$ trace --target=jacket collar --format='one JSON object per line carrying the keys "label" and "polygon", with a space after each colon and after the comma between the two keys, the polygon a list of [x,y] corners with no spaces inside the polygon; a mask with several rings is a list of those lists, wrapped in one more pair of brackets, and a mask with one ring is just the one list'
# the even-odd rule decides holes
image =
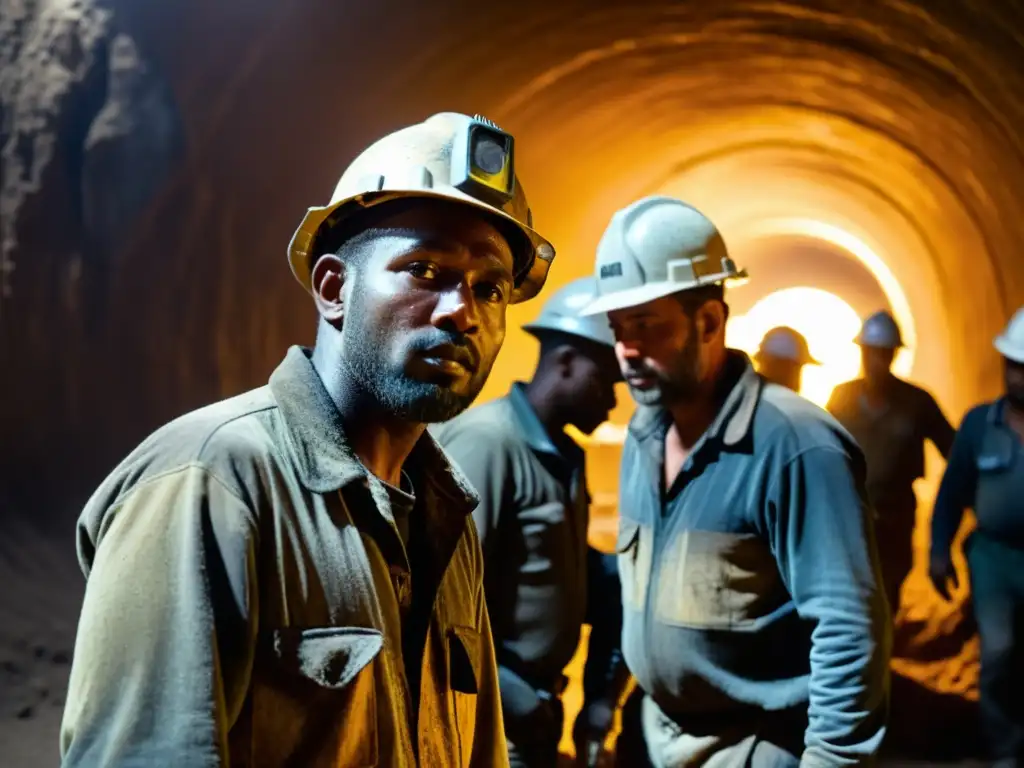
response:
{"label": "jacket collar", "polygon": [[[270,378],[269,387],[276,401],[284,423],[289,451],[303,485],[314,493],[329,493],[339,490],[354,481],[365,479],[368,473],[349,445],[344,432],[341,416],[311,362],[309,350],[294,345]],[[467,514],[477,505],[478,498],[465,476],[449,462],[433,438],[425,430],[408,459],[418,467],[420,476],[435,494]]]}
{"label": "jacket collar", "polygon": [[[729,349],[721,385],[722,391],[727,392],[717,415],[700,442],[718,438],[724,446],[733,447],[742,442],[750,432],[764,382],[754,369],[748,356],[741,351]],[[644,442],[654,437],[662,437],[672,418],[665,408],[638,406],[628,429],[638,441]]]}

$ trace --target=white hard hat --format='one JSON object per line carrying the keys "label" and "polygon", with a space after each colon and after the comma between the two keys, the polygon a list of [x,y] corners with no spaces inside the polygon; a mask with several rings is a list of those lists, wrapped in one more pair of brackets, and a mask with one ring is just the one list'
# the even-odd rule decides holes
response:
{"label": "white hard hat", "polygon": [[595,280],[590,276],[570,282],[549,297],[537,320],[523,326],[524,330],[536,336],[542,335],[545,331],[562,333],[580,337],[614,348],[615,339],[605,315],[593,315],[581,316],[580,312],[594,299],[596,293]]}
{"label": "white hard hat", "polygon": [[488,215],[505,232],[514,255],[515,287],[510,303],[519,303],[535,296],[544,284],[554,253],[553,246],[533,229],[532,216],[525,194],[514,172],[514,138],[483,117],[441,112],[421,123],[400,130],[377,141],[358,156],[342,175],[327,206],[310,208],[290,242],[289,258],[293,273],[307,291],[311,290],[311,270],[318,238],[354,214],[380,204],[402,198],[442,199],[468,205]]}
{"label": "white hard hat", "polygon": [[653,196],[639,200],[614,214],[598,246],[596,260],[597,298],[585,309],[585,314],[603,313],[638,305],[679,292],[746,276],[746,271],[738,269],[728,254],[724,240],[714,224],[700,211],[677,199],[661,196]]}
{"label": "white hard hat", "polygon": [[995,348],[1006,358],[1017,363],[1024,363],[1024,306],[1014,314],[1003,332],[994,341]]}
{"label": "white hard hat", "polygon": [[804,365],[820,365],[820,362],[811,355],[808,343],[805,337],[794,329],[786,326],[781,326],[772,329],[767,332],[762,340],[756,355],[756,359],[760,360],[766,357],[771,357],[790,361]]}
{"label": "white hard hat", "polygon": [[858,345],[885,349],[897,349],[903,346],[903,343],[899,327],[892,315],[883,310],[870,315],[864,322],[860,332],[854,340]]}

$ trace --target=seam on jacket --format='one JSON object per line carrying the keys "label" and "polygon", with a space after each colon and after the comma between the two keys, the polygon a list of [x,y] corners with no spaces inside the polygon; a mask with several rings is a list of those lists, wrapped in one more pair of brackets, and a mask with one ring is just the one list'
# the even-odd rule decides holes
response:
{"label": "seam on jacket", "polygon": [[766,499],[770,500],[779,482],[780,478],[793,463],[807,454],[814,451],[823,451],[840,455],[849,459],[847,452],[836,446],[828,445],[816,445],[803,448],[785,461],[780,468],[779,472],[775,474],[765,493]]}
{"label": "seam on jacket", "polygon": [[235,490],[208,467],[199,461],[194,460],[156,474],[134,485],[126,491],[120,494],[107,508],[107,513],[124,506],[128,498],[138,490],[156,481],[192,468],[199,469],[216,482],[226,491],[241,504],[249,519],[250,524],[256,526],[257,522],[255,512],[251,510],[249,504]]}

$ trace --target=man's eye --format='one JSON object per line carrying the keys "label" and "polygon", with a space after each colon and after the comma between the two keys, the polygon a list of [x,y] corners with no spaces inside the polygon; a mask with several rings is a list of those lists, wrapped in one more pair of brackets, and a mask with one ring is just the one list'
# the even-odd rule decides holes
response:
{"label": "man's eye", "polygon": [[418,279],[431,280],[437,278],[439,271],[435,265],[428,262],[415,262],[407,266],[407,271]]}
{"label": "man's eye", "polygon": [[495,283],[483,282],[476,285],[474,289],[477,296],[482,299],[489,302],[500,303],[504,298],[504,293],[499,285]]}

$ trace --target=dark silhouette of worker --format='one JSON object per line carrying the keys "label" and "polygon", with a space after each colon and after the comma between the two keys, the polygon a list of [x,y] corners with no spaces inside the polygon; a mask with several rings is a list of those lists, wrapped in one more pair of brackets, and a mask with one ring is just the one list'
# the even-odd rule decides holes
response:
{"label": "dark silhouette of worker", "polygon": [[796,392],[800,392],[802,371],[805,365],[821,365],[810,353],[809,346],[805,337],[794,329],[786,326],[771,328],[765,335],[754,358],[759,374],[770,382],[786,387]]}
{"label": "dark silhouette of worker", "polygon": [[924,442],[930,439],[944,458],[948,456],[955,432],[930,393],[893,375],[891,369],[896,352],[903,344],[899,326],[888,312],[879,311],[866,319],[856,340],[861,349],[863,377],[840,385],[835,390],[826,407],[860,443],[867,462],[867,490],[877,513],[876,534],[885,587],[892,611],[898,613],[901,587],[913,566],[913,538],[917,502],[912,483],[924,475]]}
{"label": "dark silhouette of worker", "polygon": [[936,500],[932,521],[930,577],[938,593],[949,600],[948,583],[956,579],[950,551],[965,509],[974,508],[978,526],[965,545],[981,651],[980,700],[983,729],[996,766],[1024,766],[1024,308],[1020,309],[994,344],[1004,359],[1005,395],[993,402],[980,405],[968,412],[958,430]]}
{"label": "dark silhouette of worker", "polygon": [[568,284],[549,298],[538,318],[523,328],[540,340],[541,355],[531,382],[515,384],[505,397],[469,410],[431,431],[480,493],[481,501],[473,514],[484,552],[486,599],[494,630],[505,726],[512,768],[555,768],[564,718],[561,697],[566,681],[563,670],[576,652],[584,622],[592,626],[584,675],[584,704],[573,729],[579,766],[594,765],[612,725],[615,708],[629,678],[620,647],[622,612],[616,559],[588,546],[589,503],[583,450],[563,429],[570,424],[587,435],[605,421],[615,404],[614,383],[622,378],[614,352],[614,338],[605,317],[578,317],[578,310],[591,301],[596,293],[592,276]]}

